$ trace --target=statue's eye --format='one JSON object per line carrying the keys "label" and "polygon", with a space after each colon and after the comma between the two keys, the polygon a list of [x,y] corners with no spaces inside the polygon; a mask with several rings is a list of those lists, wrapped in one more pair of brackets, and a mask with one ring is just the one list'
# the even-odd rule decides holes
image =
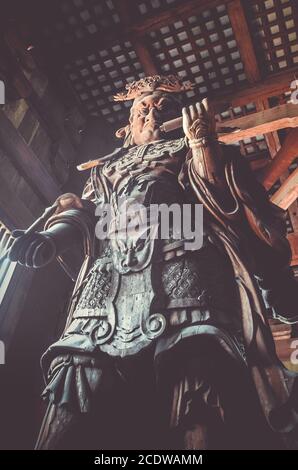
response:
{"label": "statue's eye", "polygon": [[168,108],[168,103],[165,101],[164,101],[158,105],[158,110],[163,111],[167,110]]}
{"label": "statue's eye", "polygon": [[147,115],[149,110],[148,109],[147,107],[141,107],[139,113],[140,111],[140,115],[145,116]]}

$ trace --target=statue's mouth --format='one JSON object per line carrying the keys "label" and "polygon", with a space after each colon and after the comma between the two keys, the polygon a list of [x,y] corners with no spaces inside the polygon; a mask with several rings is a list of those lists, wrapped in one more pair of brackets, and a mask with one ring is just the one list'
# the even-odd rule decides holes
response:
{"label": "statue's mouth", "polygon": [[144,124],[144,129],[148,127],[150,127],[152,131],[154,131],[160,128],[160,126],[162,123],[158,121],[154,121],[154,122],[149,121]]}

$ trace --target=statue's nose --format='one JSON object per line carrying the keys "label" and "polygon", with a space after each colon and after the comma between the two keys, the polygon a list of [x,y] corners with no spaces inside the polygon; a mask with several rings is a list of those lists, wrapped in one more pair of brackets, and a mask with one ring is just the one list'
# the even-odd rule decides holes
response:
{"label": "statue's nose", "polygon": [[135,256],[134,250],[132,249],[128,249],[127,252],[126,257],[123,259],[122,264],[123,267],[129,267],[134,265],[137,264],[137,260]]}
{"label": "statue's nose", "polygon": [[158,121],[159,119],[159,114],[157,110],[153,107],[152,107],[146,116],[145,122],[148,122],[154,120],[154,121]]}

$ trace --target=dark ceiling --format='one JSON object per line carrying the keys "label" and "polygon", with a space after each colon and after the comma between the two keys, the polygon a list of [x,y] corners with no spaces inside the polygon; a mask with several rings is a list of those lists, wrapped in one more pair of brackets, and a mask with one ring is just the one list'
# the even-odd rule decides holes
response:
{"label": "dark ceiling", "polygon": [[[28,47],[43,64],[51,78],[70,90],[86,115],[99,116],[115,128],[126,120],[128,103],[115,103],[112,96],[123,89],[126,83],[144,76],[149,69],[162,74],[175,73],[183,79],[193,81],[196,85],[195,90],[188,92],[188,100],[224,92],[230,92],[246,86],[249,80],[245,73],[245,69],[230,20],[227,1],[185,0],[69,0],[56,1],[16,0],[9,3],[6,19],[21,24],[27,36]],[[261,79],[281,71],[298,67],[297,14],[297,0],[252,0],[243,2],[247,22],[252,39]],[[240,143],[246,155],[254,155],[267,152],[267,146],[263,136]],[[244,114],[255,111],[255,103],[249,103],[245,106],[234,108],[221,118]]]}

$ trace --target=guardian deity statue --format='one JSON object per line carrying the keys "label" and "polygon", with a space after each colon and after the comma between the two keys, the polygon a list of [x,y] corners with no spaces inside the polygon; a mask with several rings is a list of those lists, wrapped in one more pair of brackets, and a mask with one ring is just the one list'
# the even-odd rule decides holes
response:
{"label": "guardian deity statue", "polygon": [[[268,311],[275,318],[288,323],[297,323],[297,287],[289,266],[290,251],[286,236],[284,212],[270,202],[264,189],[255,179],[237,146],[224,145],[217,140],[215,111],[207,99],[182,108],[183,95],[194,86],[175,77],[156,75],[128,84],[125,92],[115,96],[117,101],[132,100],[129,122],[115,134],[123,140],[123,146],[94,163],[81,198],[71,193],[59,199],[55,212],[47,221],[43,231],[24,234],[19,232],[10,252],[11,259],[35,268],[42,267],[56,257],[63,263],[65,250],[82,243],[85,257],[72,294],[65,329],[60,339],[50,346],[41,359],[47,385],[42,396],[50,402],[37,443],[37,449],[100,448],[219,449],[285,448],[286,437],[295,432],[298,415],[296,382],[278,359],[268,322]],[[161,210],[153,221],[149,216],[151,205],[194,209],[193,232],[177,237],[175,224],[170,217],[168,236],[159,237],[162,220]],[[106,206],[111,208],[107,238],[96,238],[96,229]],[[195,205],[202,205],[201,245],[196,247],[192,236],[197,227]],[[182,115],[184,127],[165,134],[161,124]],[[121,219],[140,229],[122,231]],[[135,208],[136,204],[143,208],[143,219]]]}

